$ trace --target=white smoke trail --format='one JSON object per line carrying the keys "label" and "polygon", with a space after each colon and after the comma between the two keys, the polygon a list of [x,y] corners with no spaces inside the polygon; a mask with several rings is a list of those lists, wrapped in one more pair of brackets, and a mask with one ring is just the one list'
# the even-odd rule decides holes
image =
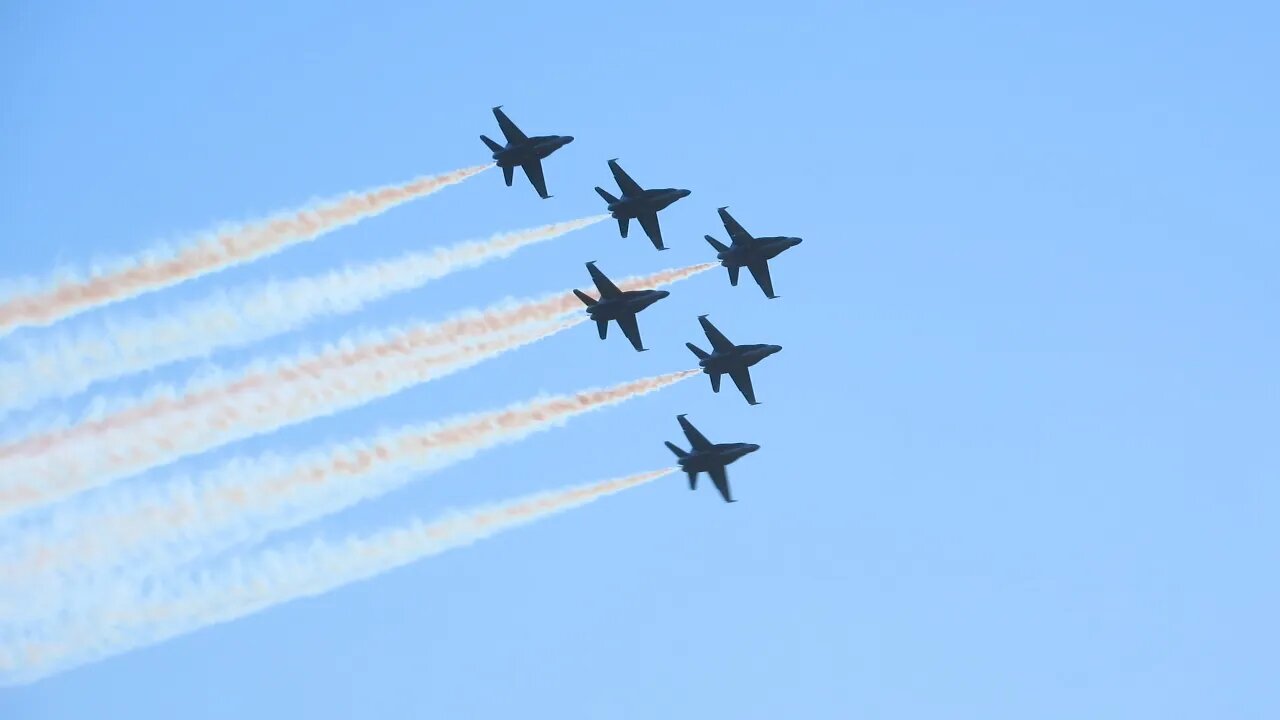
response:
{"label": "white smoke trail", "polygon": [[29,528],[7,548],[0,550],[0,586],[23,587],[23,597],[11,600],[11,617],[37,617],[59,612],[78,597],[91,596],[75,588],[89,578],[104,576],[141,580],[201,558],[209,558],[238,545],[258,541],[273,532],[296,527],[403,486],[414,477],[466,460],[485,450],[561,426],[573,418],[655,392],[698,373],[688,370],[565,395],[543,397],[497,410],[384,433],[372,439],[339,445],[293,457],[242,458],[205,474],[199,480],[179,479],[165,484],[126,488],[56,510],[48,521]]}
{"label": "white smoke trail", "polygon": [[18,281],[7,298],[0,298],[0,337],[20,327],[47,325],[83,311],[167,287],[199,276],[259,258],[386,211],[405,202],[428,195],[473,176],[493,166],[485,164],[315,203],[310,207],[278,214],[271,218],[237,226],[228,226],[175,247],[155,249],[117,262],[109,267],[94,267],[86,277],[64,272],[45,282],[29,279]]}
{"label": "white smoke trail", "polygon": [[499,234],[482,241],[465,242],[430,252],[409,253],[398,258],[348,268],[320,275],[226,291],[167,310],[160,316],[105,320],[102,326],[18,345],[18,360],[0,363],[0,412],[27,408],[42,398],[70,396],[99,381],[122,376],[189,358],[202,357],[220,348],[243,345],[298,328],[322,316],[353,312],[367,303],[418,287],[451,273],[505,257],[526,246],[556,238],[608,218],[606,214]]}
{"label": "white smoke trail", "polygon": [[673,472],[666,469],[599,483],[578,486],[448,515],[430,524],[418,521],[363,537],[352,537],[337,543],[321,541],[291,545],[227,563],[219,569],[164,578],[150,588],[122,587],[102,595],[97,606],[52,627],[10,629],[9,640],[0,650],[0,680],[10,684],[29,682],[83,664],[155,643],[211,625],[230,621],[299,598],[318,595],[419,560],[653,481]]}

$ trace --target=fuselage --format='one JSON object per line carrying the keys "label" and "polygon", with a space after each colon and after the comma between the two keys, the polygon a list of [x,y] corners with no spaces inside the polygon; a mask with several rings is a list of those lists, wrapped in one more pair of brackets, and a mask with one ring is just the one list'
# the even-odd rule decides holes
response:
{"label": "fuselage", "polygon": [[509,144],[502,149],[493,153],[492,157],[500,167],[516,167],[532,160],[540,160],[546,158],[555,151],[575,140],[572,136],[549,135],[531,137],[522,142]]}
{"label": "fuselage", "polygon": [[735,244],[728,249],[717,253],[717,258],[721,260],[721,265],[725,267],[744,267],[754,262],[772,259],[784,251],[801,243],[803,239],[796,237],[783,237],[779,236],[755,238],[749,245]]}
{"label": "fuselage", "polygon": [[687,472],[706,472],[716,468],[724,467],[747,455],[760,449],[759,445],[748,443],[723,443],[714,445],[708,449],[693,451],[678,460],[680,467]]}
{"label": "fuselage", "polygon": [[608,208],[613,218],[625,218],[632,219],[648,213],[655,213],[667,207],[676,201],[689,195],[691,191],[683,189],[669,188],[644,190],[641,194],[632,196],[624,196],[608,204]]}
{"label": "fuselage", "polygon": [[620,296],[603,299],[596,304],[587,308],[587,312],[593,320],[614,320],[619,317],[638,313],[659,300],[669,296],[669,291],[661,290],[635,290],[633,291],[624,291]]}
{"label": "fuselage", "polygon": [[718,374],[729,373],[736,370],[753,366],[765,358],[782,350],[781,345],[753,344],[751,345],[739,345],[727,351],[713,353],[707,357],[700,360],[699,364],[707,374]]}

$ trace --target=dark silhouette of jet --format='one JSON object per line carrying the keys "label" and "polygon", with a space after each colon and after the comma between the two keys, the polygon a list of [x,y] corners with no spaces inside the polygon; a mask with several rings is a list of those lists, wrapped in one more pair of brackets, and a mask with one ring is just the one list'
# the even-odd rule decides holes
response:
{"label": "dark silhouette of jet", "polygon": [[498,166],[503,169],[505,182],[508,187],[512,186],[515,167],[521,167],[540,197],[546,199],[550,197],[547,193],[541,160],[575,139],[571,136],[548,135],[530,137],[524,134],[497,106],[492,109],[507,142],[505,146],[501,145],[484,135],[479,136],[493,153],[492,157]]}
{"label": "dark silhouette of jet", "polygon": [[608,321],[615,320],[636,351],[645,351],[642,345],[636,317],[638,313],[659,300],[668,297],[670,293],[664,290],[644,290],[622,291],[613,284],[591,261],[585,264],[600,295],[598,300],[592,298],[584,292],[574,289],[574,293],[587,307],[587,312],[597,324],[600,338],[605,339],[607,335]]}
{"label": "dark silhouette of jet", "polygon": [[713,391],[718,393],[720,388],[721,375],[727,373],[751,406],[759,404],[756,400],[748,369],[765,358],[782,350],[781,346],[764,344],[734,345],[707,319],[707,315],[701,315],[698,319],[712,347],[712,353],[708,353],[691,343],[685,344],[699,359],[699,365],[710,378]]}
{"label": "dark silhouette of jet", "polygon": [[657,213],[678,200],[691,194],[689,190],[673,188],[643,189],[622,170],[614,158],[607,162],[622,193],[622,198],[616,198],[598,186],[594,189],[608,204],[608,209],[613,217],[618,220],[621,236],[625,239],[628,234],[629,220],[634,218],[638,220],[647,236],[658,250],[665,250],[662,239]]}
{"label": "dark silhouette of jet", "polygon": [[717,257],[728,270],[731,285],[737,287],[740,268],[747,267],[752,276],[768,298],[776,300],[771,281],[768,261],[784,251],[801,243],[802,238],[778,236],[755,238],[742,227],[727,211],[727,207],[720,207],[718,212],[731,241],[731,246],[727,247],[708,234],[704,237],[717,251]]}
{"label": "dark silhouette of jet", "polygon": [[706,472],[726,502],[733,503],[728,483],[726,467],[740,458],[760,449],[760,445],[748,443],[730,443],[712,444],[681,414],[677,418],[692,449],[687,452],[667,440],[664,444],[677,456],[679,467],[688,474],[690,490],[696,489],[698,472]]}

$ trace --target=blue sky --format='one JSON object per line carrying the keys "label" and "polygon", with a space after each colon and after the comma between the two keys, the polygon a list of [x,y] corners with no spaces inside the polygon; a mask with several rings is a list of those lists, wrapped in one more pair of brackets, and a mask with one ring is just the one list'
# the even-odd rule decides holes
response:
{"label": "blue sky", "polygon": [[[477,459],[291,536],[337,536],[455,507],[660,467],[672,460],[660,441],[679,437],[674,415],[685,411],[713,440],[759,442],[764,449],[732,467],[735,506],[673,478],[366,582],[16,688],[0,689],[4,718],[445,717],[1274,717],[1279,711],[1275,506],[1280,499],[1280,321],[1274,205],[1280,194],[1274,5],[1261,3],[863,3],[725,3],[216,3],[7,3],[0,7],[0,237],[4,278],[131,252],[227,220],[247,219],[319,197],[483,162],[498,103],[527,131],[577,137],[545,164],[552,201],[493,172],[300,248],[66,323],[89,328],[114,313],[154,313],[179,298],[601,211],[592,186],[610,184],[604,160],[616,156],[640,183],[694,191],[662,215],[667,254],[604,223],[499,263],[212,360],[227,366],[368,328],[586,283],[586,259],[619,276],[709,259],[701,234],[724,235],[713,210],[726,203],[753,233],[800,235],[807,241],[774,262],[776,302],[716,271],[685,282],[641,317],[650,353],[636,354],[618,337],[600,343],[589,326],[363,408],[234,445],[134,480],[145,483],[241,454],[312,446],[386,428],[691,366],[683,342],[702,339],[694,317],[706,312],[732,340],[784,345],[754,372],[759,408],[697,379]],[[189,376],[201,363],[188,363],[100,388],[113,395]],[[4,427],[83,404],[82,398],[11,419]],[[0,340],[3,352],[47,329]]]}

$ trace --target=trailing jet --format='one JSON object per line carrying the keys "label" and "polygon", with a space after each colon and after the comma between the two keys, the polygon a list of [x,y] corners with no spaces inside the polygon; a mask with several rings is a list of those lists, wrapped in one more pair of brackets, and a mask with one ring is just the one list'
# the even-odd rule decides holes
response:
{"label": "trailing jet", "polygon": [[591,261],[585,264],[600,295],[598,300],[592,298],[584,292],[574,289],[574,293],[587,307],[587,312],[597,324],[600,338],[605,339],[607,335],[608,322],[614,319],[637,351],[646,351],[642,346],[636,314],[661,299],[668,297],[670,293],[664,290],[644,290],[622,291],[613,284]]}
{"label": "trailing jet", "polygon": [[720,207],[718,212],[731,241],[731,246],[727,247],[708,234],[704,237],[717,251],[717,257],[728,270],[731,285],[737,287],[740,268],[747,267],[752,276],[768,298],[773,299],[778,297],[774,293],[769,270],[768,261],[784,251],[801,243],[802,238],[777,236],[756,238],[747,232],[727,211],[726,207]]}
{"label": "trailing jet", "polygon": [[782,350],[781,346],[764,344],[734,345],[707,319],[708,315],[701,315],[698,319],[712,347],[712,353],[708,353],[691,343],[685,344],[699,359],[699,364],[710,377],[712,389],[717,394],[720,390],[721,375],[727,373],[751,406],[759,404],[756,400],[748,369],[765,358]]}
{"label": "trailing jet", "polygon": [[733,503],[728,483],[726,467],[740,458],[760,449],[760,445],[748,443],[730,443],[712,444],[681,414],[677,418],[692,449],[686,452],[674,444],[668,441],[664,444],[677,456],[679,467],[688,474],[690,490],[696,489],[698,472],[706,472],[726,502]]}
{"label": "trailing jet", "polygon": [[508,187],[512,186],[515,167],[521,167],[529,180],[541,198],[546,199],[550,197],[547,193],[541,160],[575,139],[571,136],[548,135],[530,137],[524,134],[497,106],[492,109],[507,142],[505,146],[501,145],[484,135],[479,136],[493,153],[492,157],[498,166],[503,169],[505,182]]}
{"label": "trailing jet", "polygon": [[616,198],[600,187],[594,189],[608,204],[608,209],[613,217],[618,220],[621,236],[625,239],[628,234],[629,220],[634,218],[638,220],[647,236],[658,250],[665,250],[662,239],[657,213],[678,200],[691,194],[689,190],[673,188],[643,189],[622,170],[614,158],[607,162],[622,193],[622,198]]}

